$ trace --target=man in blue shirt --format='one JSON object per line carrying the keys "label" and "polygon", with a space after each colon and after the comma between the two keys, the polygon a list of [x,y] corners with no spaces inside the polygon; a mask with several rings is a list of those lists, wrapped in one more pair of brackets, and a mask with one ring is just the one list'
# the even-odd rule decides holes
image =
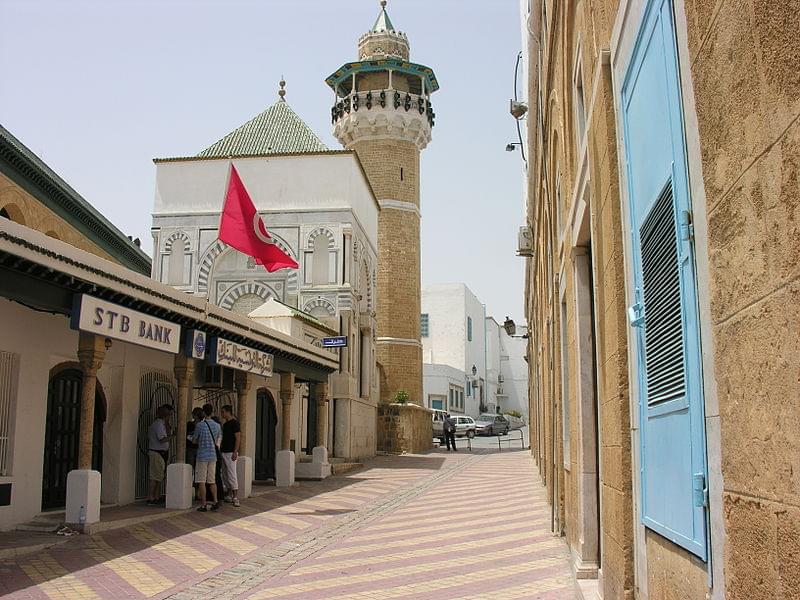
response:
{"label": "man in blue shirt", "polygon": [[222,434],[220,425],[211,418],[214,407],[210,404],[205,404],[203,408],[204,420],[196,424],[192,440],[198,445],[195,472],[195,482],[199,484],[200,507],[196,510],[200,512],[209,511],[206,502],[206,483],[210,491],[212,501],[211,510],[218,510],[219,506],[215,476],[216,472],[217,453]]}

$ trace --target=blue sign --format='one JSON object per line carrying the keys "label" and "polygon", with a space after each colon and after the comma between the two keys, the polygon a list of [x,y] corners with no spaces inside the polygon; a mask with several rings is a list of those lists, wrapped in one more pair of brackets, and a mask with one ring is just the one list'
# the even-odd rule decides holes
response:
{"label": "blue sign", "polygon": [[330,337],[322,339],[322,346],[326,348],[347,347],[347,336],[338,336],[336,337]]}
{"label": "blue sign", "polygon": [[197,330],[187,330],[185,339],[184,350],[187,357],[198,359],[202,359],[205,357],[206,345],[206,336],[205,332]]}

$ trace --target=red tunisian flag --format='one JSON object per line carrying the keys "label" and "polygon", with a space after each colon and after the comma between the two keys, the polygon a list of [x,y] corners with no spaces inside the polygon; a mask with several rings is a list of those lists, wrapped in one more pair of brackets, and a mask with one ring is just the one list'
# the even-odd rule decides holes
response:
{"label": "red tunisian flag", "polygon": [[228,184],[219,229],[219,239],[230,246],[255,259],[256,263],[262,264],[270,273],[285,268],[299,269],[298,263],[282,250],[268,232],[240,178],[235,167],[231,164]]}

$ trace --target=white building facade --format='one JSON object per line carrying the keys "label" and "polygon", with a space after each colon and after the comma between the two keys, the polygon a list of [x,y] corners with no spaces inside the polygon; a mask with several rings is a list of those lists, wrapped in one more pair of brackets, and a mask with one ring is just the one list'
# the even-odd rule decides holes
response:
{"label": "white building facade", "polygon": [[486,315],[485,306],[464,283],[425,285],[422,291],[421,333],[423,346],[423,384],[426,407],[435,408],[476,417],[480,414],[510,411],[518,412],[527,420],[527,364],[524,359],[525,349],[524,339],[510,337],[494,318]]}

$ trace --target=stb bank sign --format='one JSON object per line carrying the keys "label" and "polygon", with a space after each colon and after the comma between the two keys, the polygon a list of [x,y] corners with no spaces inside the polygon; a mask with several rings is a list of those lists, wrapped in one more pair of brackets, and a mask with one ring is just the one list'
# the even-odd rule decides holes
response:
{"label": "stb bank sign", "polygon": [[168,321],[84,294],[75,296],[71,320],[71,328],[170,353],[179,353],[181,326]]}

